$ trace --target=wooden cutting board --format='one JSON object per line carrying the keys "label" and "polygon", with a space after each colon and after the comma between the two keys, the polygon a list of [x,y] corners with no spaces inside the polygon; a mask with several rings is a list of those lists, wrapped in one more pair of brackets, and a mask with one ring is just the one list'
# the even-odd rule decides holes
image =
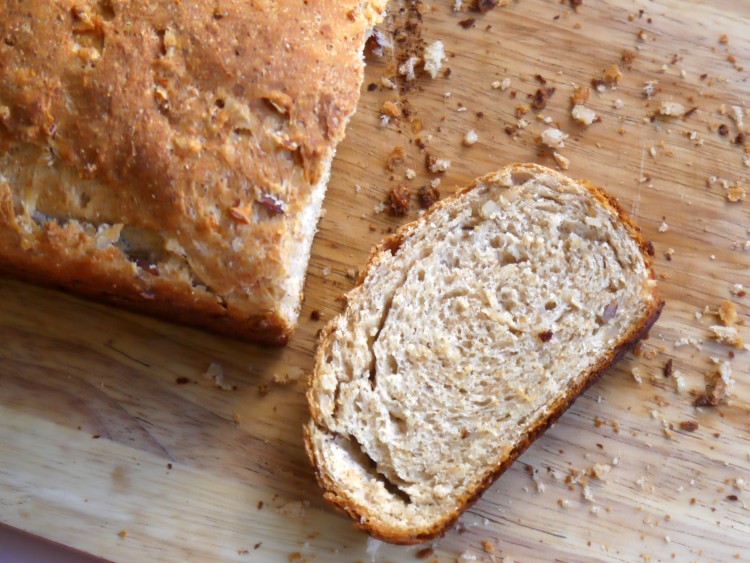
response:
{"label": "wooden cutting board", "polygon": [[[522,0],[484,14],[452,11],[452,0],[424,4],[419,33],[427,44],[442,39],[449,54],[450,77],[420,77],[408,91],[380,87],[381,75],[394,76],[394,59],[415,45],[414,37],[381,58],[370,54],[361,104],[337,157],[310,266],[300,326],[287,349],[265,349],[151,319],[0,278],[0,515],[1,522],[93,554],[117,560],[349,561],[476,558],[480,560],[726,560],[750,558],[750,400],[750,353],[711,342],[707,327],[718,323],[715,312],[725,298],[737,305],[741,333],[750,338],[747,320],[750,297],[732,295],[733,283],[750,287],[749,201],[730,203],[722,183],[707,184],[711,175],[747,186],[749,167],[743,165],[743,147],[734,143],[738,125],[720,109],[745,104],[750,93],[750,3],[730,0],[585,1],[576,12],[558,0]],[[410,168],[414,169],[413,189],[439,177],[441,194],[512,161],[556,162],[534,140],[549,125],[529,112],[528,126],[510,137],[504,128],[517,124],[516,108],[540,87],[557,88],[542,113],[569,135],[559,153],[570,160],[569,174],[607,187],[636,218],[653,245],[666,308],[638,357],[630,355],[607,374],[483,496],[442,541],[415,548],[388,546],[370,540],[324,504],[303,451],[301,425],[307,417],[304,380],[311,367],[316,332],[341,309],[340,294],[351,287],[354,272],[386,230],[416,217],[416,206],[405,219],[374,211]],[[570,97],[576,83],[586,85],[615,63],[623,74],[617,87],[593,93],[588,104],[602,119],[586,128],[570,119]],[[717,370],[711,359],[730,360],[736,382],[733,396],[718,407],[695,409],[690,391],[703,389],[705,373]],[[664,99],[697,109],[684,119],[650,119]],[[386,101],[402,101],[410,116],[380,127],[379,108]],[[427,174],[417,138],[435,155],[453,163],[446,174]],[[212,362],[222,365],[229,392],[215,387],[202,375]],[[407,163],[392,173],[384,168],[393,147],[403,146]],[[669,359],[684,378],[684,391],[661,372]],[[603,479],[579,479],[596,464],[612,467]],[[475,146],[462,146],[463,136],[472,128],[479,136]],[[643,95],[645,81],[658,81],[653,101]],[[638,54],[631,63],[620,62],[624,48]],[[508,89],[491,87],[509,77]],[[311,320],[313,310],[322,311],[322,321]]]}

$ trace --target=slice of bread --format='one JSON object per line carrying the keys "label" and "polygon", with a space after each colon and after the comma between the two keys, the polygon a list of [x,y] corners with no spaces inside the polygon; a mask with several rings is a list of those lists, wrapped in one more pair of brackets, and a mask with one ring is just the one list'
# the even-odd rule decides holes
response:
{"label": "slice of bread", "polygon": [[360,527],[381,540],[406,544],[429,540],[443,533],[511,463],[603,372],[649,331],[664,305],[657,294],[647,243],[617,203],[600,189],[534,164],[516,164],[484,177],[439,204],[376,247],[355,288],[349,293],[347,309],[323,331],[308,392],[312,418],[305,428],[307,450],[327,499],[344,510]]}

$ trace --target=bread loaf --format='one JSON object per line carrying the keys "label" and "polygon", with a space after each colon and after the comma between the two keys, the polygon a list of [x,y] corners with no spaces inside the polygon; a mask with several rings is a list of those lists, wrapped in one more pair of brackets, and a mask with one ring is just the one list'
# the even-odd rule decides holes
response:
{"label": "bread loaf", "polygon": [[327,499],[347,512],[358,526],[383,541],[414,544],[440,535],[597,377],[649,331],[664,306],[657,293],[647,244],[619,205],[601,190],[537,165],[519,164],[480,178],[383,242],[374,251],[356,286],[349,294],[346,310],[323,331],[308,392],[311,419],[305,428],[307,450]]}
{"label": "bread loaf", "polygon": [[120,0],[0,0],[0,271],[245,338],[277,343],[285,342],[296,321],[308,258],[335,148],[356,105],[363,76],[362,46],[385,4],[384,0],[287,0],[254,2],[222,0],[128,2]]}

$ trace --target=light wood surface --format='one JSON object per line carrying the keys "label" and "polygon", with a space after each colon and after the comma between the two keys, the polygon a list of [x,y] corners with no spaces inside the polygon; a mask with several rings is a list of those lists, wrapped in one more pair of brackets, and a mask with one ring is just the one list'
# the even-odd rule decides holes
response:
{"label": "light wood surface", "polygon": [[[324,505],[303,451],[300,425],[307,417],[304,390],[319,327],[342,308],[338,296],[352,286],[351,275],[386,230],[405,221],[373,210],[404,175],[404,167],[390,174],[383,166],[392,147],[402,145],[417,176],[410,184],[416,188],[438,175],[428,174],[414,139],[426,139],[432,153],[453,161],[440,186],[442,193],[514,160],[555,164],[533,139],[547,126],[529,113],[530,125],[513,140],[503,129],[516,121],[515,106],[538,88],[537,73],[558,89],[543,112],[570,135],[560,152],[571,160],[569,174],[606,187],[633,214],[652,243],[666,308],[639,358],[631,355],[609,372],[484,495],[427,559],[453,560],[462,554],[482,560],[678,560],[723,561],[750,558],[750,472],[750,352],[737,351],[731,361],[737,383],[730,401],[715,408],[694,409],[689,390],[702,388],[705,373],[715,369],[709,358],[730,359],[731,349],[708,340],[708,327],[719,322],[704,306],[714,312],[725,298],[733,301],[744,324],[750,299],[730,294],[733,283],[750,287],[750,252],[736,248],[750,238],[750,201],[729,203],[721,186],[707,187],[708,176],[748,183],[742,147],[732,144],[738,126],[719,107],[746,104],[750,90],[750,3],[738,1],[584,1],[577,14],[557,0],[523,0],[484,14],[453,12],[449,0],[427,3],[421,30],[426,43],[441,39],[449,53],[450,78],[420,78],[408,94],[365,88],[393,70],[393,58],[370,56],[361,105],[339,150],[310,266],[300,326],[287,349],[264,349],[110,308],[2,278],[0,282],[0,522],[94,554],[117,560],[358,561],[413,560],[421,548],[377,545]],[[625,49],[640,50],[616,89],[592,94],[589,104],[603,119],[586,129],[570,121],[572,83],[585,84],[619,59]],[[380,105],[404,95],[423,132],[407,121],[379,127]],[[588,501],[580,483],[564,483],[573,470],[586,471],[596,463],[612,465],[605,481],[590,479]],[[649,121],[662,99],[699,109],[684,119]],[[232,391],[219,390],[201,376],[212,361],[221,364]],[[661,371],[668,358],[684,375],[686,389],[680,393]],[[658,80],[657,95],[648,103],[641,89],[647,80]],[[479,143],[467,148],[460,141],[469,129],[477,130]],[[681,337],[702,339],[702,345],[674,346]],[[509,77],[509,90],[493,89],[490,83]],[[475,16],[475,27],[464,30],[457,21]],[[683,420],[699,423],[694,433],[679,428]],[[715,132],[721,122],[730,129],[727,138]],[[323,321],[310,320],[312,310],[322,310]],[[631,373],[636,366],[643,377],[639,384]],[[739,329],[750,340],[750,327]]]}

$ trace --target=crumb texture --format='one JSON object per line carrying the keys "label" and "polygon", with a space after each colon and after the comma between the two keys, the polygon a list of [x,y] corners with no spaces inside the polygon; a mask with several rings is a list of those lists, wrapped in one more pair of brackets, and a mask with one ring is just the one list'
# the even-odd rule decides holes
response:
{"label": "crumb texture", "polygon": [[397,529],[403,534],[428,529],[456,512],[502,464],[521,440],[559,408],[560,400],[608,358],[610,354],[654,308],[656,303],[650,266],[632,232],[600,193],[541,167],[517,166],[482,179],[475,188],[439,204],[433,213],[407,228],[396,252],[385,248],[375,255],[361,285],[352,291],[346,311],[334,321],[321,345],[309,393],[313,418],[308,428],[310,447],[325,484],[377,527]]}

